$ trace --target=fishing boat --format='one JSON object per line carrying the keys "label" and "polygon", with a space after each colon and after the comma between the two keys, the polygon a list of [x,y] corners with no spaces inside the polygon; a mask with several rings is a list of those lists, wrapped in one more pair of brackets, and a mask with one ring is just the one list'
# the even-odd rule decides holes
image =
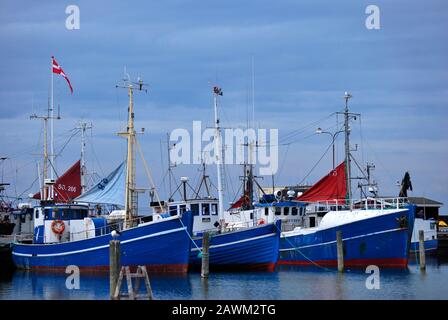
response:
{"label": "fishing boat", "polygon": [[[191,241],[192,216],[188,211],[178,215],[169,215],[160,219],[138,216],[137,207],[137,190],[135,184],[135,156],[134,145],[138,144],[134,127],[134,111],[133,96],[134,90],[142,90],[144,85],[140,80],[137,84],[127,79],[122,87],[128,89],[129,99],[127,131],[119,133],[127,139],[127,155],[125,163],[120,165],[111,175],[102,180],[89,191],[68,203],[56,203],[54,183],[47,181],[45,195],[49,197],[41,201],[39,205],[33,208],[34,226],[34,235],[32,243],[15,242],[13,246],[13,259],[16,267],[26,269],[64,269],[70,265],[77,265],[80,269],[97,270],[109,269],[109,243],[112,239],[121,240],[121,264],[129,266],[145,265],[152,272],[187,272]],[[124,204],[124,219],[113,222],[102,216],[93,216],[89,214],[89,203],[91,199],[113,198],[121,197]]]}
{"label": "fishing boat", "polygon": [[192,268],[197,269],[201,264],[203,235],[206,231],[210,234],[209,257],[209,265],[211,270],[241,270],[274,271],[278,258],[279,243],[281,226],[281,221],[263,224],[251,221],[250,223],[234,225],[226,221],[223,201],[224,197],[223,192],[222,158],[221,137],[218,113],[218,97],[222,95],[222,90],[218,87],[213,87],[215,119],[215,142],[217,177],[217,185],[218,199],[212,198],[209,193],[205,198],[196,196],[189,200],[185,192],[187,179],[183,179],[184,191],[184,197],[182,201],[167,203],[170,213],[179,213],[186,210],[191,210],[194,218],[193,233],[193,243],[191,250],[189,263]]}
{"label": "fishing boat", "polygon": [[248,219],[248,215],[253,215],[255,219],[263,219],[270,223],[279,219],[283,221],[280,241],[279,260],[278,265],[307,265],[325,267],[337,267],[337,231],[341,232],[345,267],[366,267],[371,264],[379,267],[406,268],[408,261],[415,214],[415,205],[409,204],[405,198],[371,198],[367,197],[357,200],[352,198],[351,187],[351,175],[350,164],[351,160],[349,136],[349,119],[357,115],[349,112],[347,103],[351,95],[345,93],[346,107],[344,112],[345,122],[345,160],[328,174],[301,195],[297,196],[293,190],[289,190],[285,198],[281,192],[273,197],[265,197],[257,204],[255,210],[243,211],[240,215]]}

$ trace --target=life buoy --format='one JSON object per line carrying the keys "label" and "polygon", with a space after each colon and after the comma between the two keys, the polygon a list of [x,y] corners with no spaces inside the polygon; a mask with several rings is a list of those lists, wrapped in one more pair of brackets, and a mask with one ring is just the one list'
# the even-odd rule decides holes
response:
{"label": "life buoy", "polygon": [[265,224],[265,220],[264,219],[260,219],[258,223],[258,225],[262,225]]}
{"label": "life buoy", "polygon": [[61,220],[54,220],[51,225],[51,227],[52,231],[56,234],[62,234],[64,232],[65,228],[65,223]]}

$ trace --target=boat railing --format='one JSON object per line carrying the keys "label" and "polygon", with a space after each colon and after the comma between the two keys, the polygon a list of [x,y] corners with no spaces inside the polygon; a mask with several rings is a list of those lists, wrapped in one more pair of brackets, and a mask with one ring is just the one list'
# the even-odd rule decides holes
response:
{"label": "boat railing", "polygon": [[352,199],[348,201],[344,199],[338,199],[308,203],[310,204],[308,205],[314,207],[314,212],[326,212],[330,211],[353,210],[363,210],[361,209],[369,210],[376,209],[374,210],[396,209],[400,209],[405,207],[408,203],[408,199],[403,197],[385,198],[381,198],[368,197],[361,199]]}
{"label": "boat railing", "polygon": [[[109,223],[105,224],[107,225],[92,228],[88,228],[84,230],[75,232],[70,232],[70,237],[82,234],[88,235],[89,232],[95,232],[95,236],[97,235],[97,231],[99,231],[98,236],[109,234],[114,230],[120,232],[126,229],[124,225],[133,225],[135,226],[142,223],[148,222],[149,216],[142,217],[138,217],[131,219],[125,220],[121,218],[120,221]],[[11,236],[11,240],[17,243],[21,243],[33,240],[34,235],[31,233],[19,233]]]}

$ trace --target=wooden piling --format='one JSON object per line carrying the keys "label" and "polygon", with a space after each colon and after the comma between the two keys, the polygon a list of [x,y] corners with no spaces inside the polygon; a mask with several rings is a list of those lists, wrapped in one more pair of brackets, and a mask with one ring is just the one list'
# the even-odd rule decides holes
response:
{"label": "wooden piling", "polygon": [[424,240],[424,230],[419,230],[419,254],[420,268],[421,270],[425,270],[426,268],[425,247]]}
{"label": "wooden piling", "polygon": [[110,265],[110,298],[113,299],[114,297],[117,284],[121,268],[120,253],[120,241],[116,240],[111,240],[110,243],[109,255]]}
{"label": "wooden piling", "polygon": [[204,232],[202,242],[202,257],[201,276],[203,278],[208,278],[209,274],[209,252],[210,240],[210,236],[209,232]]}
{"label": "wooden piling", "polygon": [[336,233],[337,251],[337,265],[339,273],[344,271],[344,261],[343,246],[342,235],[342,231],[337,231]]}

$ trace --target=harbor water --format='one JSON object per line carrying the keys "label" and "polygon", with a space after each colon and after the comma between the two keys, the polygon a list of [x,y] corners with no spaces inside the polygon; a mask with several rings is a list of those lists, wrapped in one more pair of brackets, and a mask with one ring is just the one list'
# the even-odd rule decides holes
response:
{"label": "harbor water", "polygon": [[[428,257],[426,271],[421,271],[415,257],[411,261],[407,270],[380,270],[379,278],[379,289],[366,287],[369,275],[363,270],[349,270],[341,274],[332,269],[284,266],[279,266],[275,272],[269,273],[250,272],[236,273],[211,273],[208,280],[201,279],[200,273],[191,272],[185,275],[150,275],[151,284],[155,298],[159,300],[204,300],[212,299],[225,300],[229,299],[236,300],[296,300],[357,299],[369,300],[382,299],[401,300],[424,299],[448,299],[448,258]],[[109,282],[108,273],[92,274],[80,274],[79,289],[67,289],[66,282],[69,275],[64,273],[31,272],[18,270],[10,273],[2,272],[0,280],[0,300],[18,299],[35,300],[102,300],[109,299]]]}

